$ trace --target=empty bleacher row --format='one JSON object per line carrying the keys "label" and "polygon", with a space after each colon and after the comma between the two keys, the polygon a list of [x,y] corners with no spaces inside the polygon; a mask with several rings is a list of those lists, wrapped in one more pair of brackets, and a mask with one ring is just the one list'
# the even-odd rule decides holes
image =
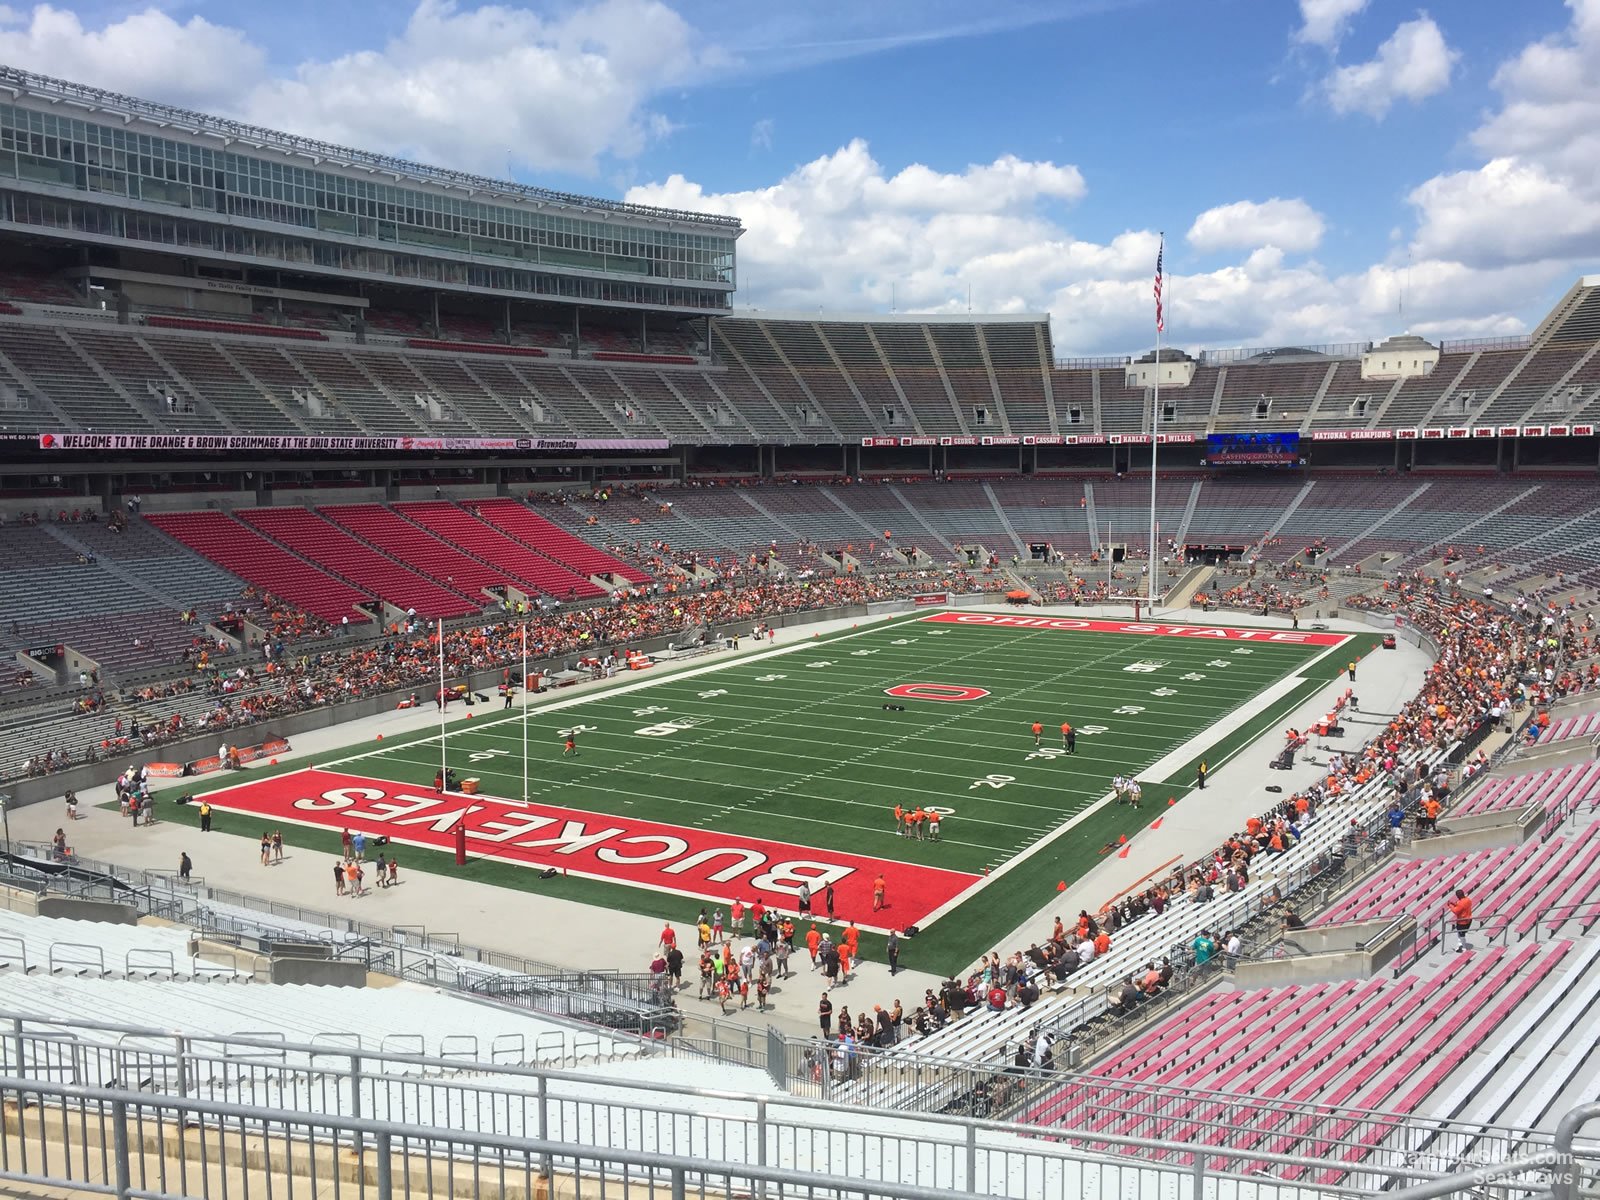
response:
{"label": "empty bleacher row", "polygon": [[[1538,804],[1547,814],[1568,811],[1581,805],[1600,806],[1600,760],[1576,765],[1531,771],[1490,778],[1450,809],[1451,816],[1463,816],[1502,810],[1519,811]],[[1584,717],[1566,718],[1570,723],[1589,722],[1600,731],[1600,714],[1590,714]]]}
{"label": "empty bleacher row", "polygon": [[1600,873],[1593,869],[1600,856],[1600,823],[1590,823],[1574,836],[1555,835],[1547,840],[1533,839],[1516,846],[1390,863],[1317,918],[1318,925],[1412,914],[1419,920],[1417,955],[1426,951],[1443,929],[1444,904],[1461,888],[1474,899],[1474,921],[1495,933],[1508,926],[1518,937],[1525,937],[1543,922],[1551,933],[1562,926],[1570,913],[1594,911],[1579,920],[1584,933],[1600,915],[1600,907],[1592,904],[1600,887]]}
{"label": "empty bleacher row", "polygon": [[[1390,1139],[1395,1123],[1370,1120],[1369,1113],[1414,1113],[1426,1098],[1442,1089],[1475,1053],[1507,1051],[1504,1035],[1521,1003],[1578,981],[1592,994],[1595,946],[1565,941],[1496,948],[1431,961],[1401,977],[1215,992],[1156,1025],[1090,1070],[1090,1079],[1060,1089],[1032,1107],[1029,1120],[1113,1135],[1133,1135],[1274,1154],[1328,1154],[1332,1150],[1352,1168]],[[1275,1104],[1253,1107],[1249,1125],[1239,1126],[1241,1096],[1272,1096]],[[1113,1085],[1121,1082],[1159,1084],[1144,1100]],[[1258,1166],[1300,1180],[1302,1167]],[[1093,1080],[1114,1081],[1102,1091]],[[1319,1174],[1317,1184],[1335,1181]]]}
{"label": "empty bleacher row", "polygon": [[[878,435],[971,436],[1135,431],[1149,427],[1150,397],[1119,368],[1053,366],[1048,323],[1036,320],[926,321],[909,318],[859,321],[726,317],[713,324],[710,357],[586,349],[578,358],[480,341],[381,336],[364,342],[343,334],[288,338],[274,325],[149,318],[127,326],[87,316],[66,326],[17,312],[0,324],[0,384],[25,400],[39,429],[184,433],[667,437],[676,442],[845,441]],[[1590,345],[1551,345],[1536,349],[1444,354],[1433,373],[1403,381],[1363,380],[1355,360],[1314,359],[1200,365],[1189,386],[1163,391],[1168,429],[1314,428],[1482,424],[1571,419],[1600,393],[1600,358]],[[1261,397],[1273,398],[1266,419],[1255,415]]]}

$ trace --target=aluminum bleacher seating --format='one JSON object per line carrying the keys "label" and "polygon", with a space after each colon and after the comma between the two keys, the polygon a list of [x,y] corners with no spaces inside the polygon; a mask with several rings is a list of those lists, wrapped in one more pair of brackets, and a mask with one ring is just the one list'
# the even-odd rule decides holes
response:
{"label": "aluminum bleacher seating", "polygon": [[[1419,554],[1431,555],[1454,544],[1459,532],[1471,545],[1472,532],[1469,528],[1488,512],[1514,500],[1539,484],[1525,479],[1500,480],[1490,475],[1468,479],[1428,478],[1429,487],[1362,538],[1339,549],[1341,562],[1355,562],[1377,551],[1388,551],[1407,556]],[[1419,483],[1424,479],[1412,476]]]}
{"label": "aluminum bleacher seating", "polygon": [[1300,425],[1311,410],[1318,392],[1335,360],[1320,358],[1309,362],[1258,363],[1250,361],[1228,364],[1217,414],[1217,428],[1245,429],[1266,424],[1255,418],[1256,405],[1264,397],[1270,399],[1273,422]]}
{"label": "aluminum bleacher seating", "polygon": [[1499,395],[1474,415],[1474,423],[1479,425],[1520,424],[1529,413],[1583,357],[1589,348],[1581,345],[1548,347],[1529,352],[1514,376],[1507,381]]}
{"label": "aluminum bleacher seating", "polygon": [[1005,509],[1013,527],[1026,543],[1045,542],[1062,553],[1084,554],[1091,548],[1082,480],[1037,477],[1026,481],[997,481],[990,484],[990,489]]}
{"label": "aluminum bleacher seating", "polygon": [[[1002,396],[1011,432],[1015,434],[1050,434],[1056,432],[1050,418],[1044,383],[1050,364],[1048,327],[1036,322],[985,322],[977,328]],[[1057,414],[1065,412],[1059,397],[1055,397]]]}
{"label": "aluminum bleacher seating", "polygon": [[1316,479],[1306,500],[1282,525],[1276,537],[1282,541],[1281,546],[1264,550],[1262,557],[1274,561],[1289,559],[1300,554],[1302,549],[1320,536],[1331,549],[1359,535],[1370,526],[1391,514],[1420,484],[1405,478],[1355,478],[1325,477]]}
{"label": "aluminum bleacher seating", "polygon": [[971,410],[963,412],[962,407],[946,388],[929,344],[925,327],[918,323],[870,323],[870,333],[882,350],[888,367],[914,409],[925,431],[930,434],[960,435],[980,431],[970,428]]}
{"label": "aluminum bleacher seating", "polygon": [[1250,546],[1262,539],[1276,524],[1305,484],[1299,479],[1286,480],[1245,478],[1221,483],[1210,479],[1203,483],[1200,498],[1187,529],[1187,541]]}
{"label": "aluminum bleacher seating", "polygon": [[835,360],[817,325],[809,322],[768,320],[761,322],[811,398],[820,404],[829,421],[842,435],[851,438],[877,433],[882,425],[881,415],[874,417]]}
{"label": "aluminum bleacher seating", "polygon": [[[1150,397],[1146,389],[1126,386],[1127,374],[1122,368],[1096,370],[1099,401],[1100,430],[1107,433],[1148,431],[1150,423]],[[1186,408],[1191,408],[1198,402],[1187,396],[1182,402]],[[1205,400],[1205,407],[1209,412],[1209,395]]]}
{"label": "aluminum bleacher seating", "polygon": [[[1094,389],[1097,372],[1090,369],[1051,368],[1050,373],[1052,393],[1054,397],[1058,426],[1063,433],[1070,434],[1077,432],[1088,433],[1099,430],[1100,416],[1096,406]],[[1073,421],[1074,409],[1079,420]]]}
{"label": "aluminum bleacher seating", "polygon": [[1374,403],[1369,409],[1369,415],[1374,418],[1382,411],[1384,423],[1399,428],[1420,427],[1455,379],[1471,358],[1471,353],[1444,353],[1431,373],[1406,379],[1386,409],[1381,406],[1388,389],[1373,389]]}
{"label": "aluminum bleacher seating", "polygon": [[83,429],[104,432],[150,433],[161,429],[152,407],[136,406],[112,389],[94,372],[87,358],[70,345],[60,331],[49,326],[8,322],[0,325],[0,360],[12,370],[19,390],[25,393],[36,389],[44,393],[63,414]]}
{"label": "aluminum bleacher seating", "polygon": [[637,410],[647,415],[675,443],[707,441],[713,438],[708,425],[672,385],[664,373],[650,370],[621,369],[607,372]]}
{"label": "aluminum bleacher seating", "polygon": [[[232,431],[219,417],[216,409],[203,398],[197,403],[181,384],[174,371],[154,358],[148,346],[139,339],[124,332],[106,332],[91,326],[62,331],[62,337],[83,357],[92,361],[104,375],[117,383],[136,406],[147,410],[163,428],[186,433],[219,433]],[[176,403],[169,406],[163,398],[170,394]],[[151,385],[163,394],[160,398],[150,393]]]}
{"label": "aluminum bleacher seating", "polygon": [[992,376],[980,345],[976,326],[930,323],[926,328],[964,421],[977,433],[1010,433],[1005,400]]}

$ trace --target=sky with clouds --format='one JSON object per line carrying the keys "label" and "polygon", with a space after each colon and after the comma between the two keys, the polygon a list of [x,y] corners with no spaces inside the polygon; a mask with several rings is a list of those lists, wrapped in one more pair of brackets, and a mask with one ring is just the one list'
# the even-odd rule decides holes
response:
{"label": "sky with clouds", "polygon": [[1578,275],[1600,270],[1600,0],[1336,0],[811,0],[799,5],[742,0],[277,0],[269,6],[223,0],[61,0],[0,6],[0,62],[350,145],[591,194],[741,216],[739,306],[771,311],[1049,312],[1061,355],[1138,352],[1153,340],[1150,288],[1159,233],[1166,231],[1169,341],[1194,347],[1362,341],[1407,329],[1434,337],[1511,335],[1529,330]]}

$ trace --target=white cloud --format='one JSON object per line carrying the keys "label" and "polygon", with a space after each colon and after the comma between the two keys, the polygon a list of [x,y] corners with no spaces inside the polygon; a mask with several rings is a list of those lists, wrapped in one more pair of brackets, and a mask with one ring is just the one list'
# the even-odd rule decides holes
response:
{"label": "white cloud", "polygon": [[1381,119],[1398,100],[1418,101],[1445,90],[1460,54],[1449,46],[1437,24],[1425,14],[1398,26],[1393,35],[1380,46],[1375,57],[1367,62],[1339,67],[1324,82],[1331,106],[1339,113],[1361,112]]}
{"label": "white cloud", "polygon": [[1095,248],[1073,241],[1048,215],[1049,208],[1084,194],[1083,178],[1074,166],[1022,160],[1012,156],[946,173],[917,163],[890,174],[875,160],[866,142],[859,139],[798,167],[770,187],[716,195],[679,175],[628,191],[629,202],[739,215],[748,228],[739,248],[742,275],[764,308],[888,308],[892,294],[900,308],[932,309],[959,302],[964,309],[967,285],[985,305],[1039,296],[1051,278],[1092,265],[1094,270],[1148,270],[1154,266],[1154,235],[1145,239],[1137,257],[1125,243]]}
{"label": "white cloud", "polygon": [[651,95],[702,68],[698,38],[680,16],[658,0],[600,0],[547,19],[521,9],[497,5],[464,8],[445,0],[421,0],[401,34],[381,49],[358,51],[329,61],[304,63],[293,76],[257,90],[247,101],[253,119],[355,146],[379,146],[428,161],[499,173],[513,166],[593,173],[602,155],[632,156],[671,127],[647,106]]}
{"label": "white cloud", "polygon": [[1531,43],[1501,65],[1492,80],[1502,102],[1474,131],[1470,141],[1491,157],[1477,168],[1439,175],[1422,183],[1407,197],[1418,215],[1412,254],[1480,272],[1524,271],[1557,280],[1591,264],[1600,238],[1600,39],[1600,0],[1568,0],[1571,22],[1563,33]]}
{"label": "white cloud", "polygon": [[181,24],[156,7],[130,14],[99,29],[86,28],[76,13],[41,3],[28,12],[7,8],[0,23],[0,61],[41,73],[189,107],[215,106],[221,97],[254,87],[265,78],[265,54],[237,30],[213,24],[196,15]]}
{"label": "white cloud", "polygon": [[1436,176],[1414,190],[1409,198],[1419,213],[1419,226],[1413,245],[1415,254],[1489,266],[1554,258],[1585,258],[1600,244],[1600,204],[1571,181],[1552,174],[1539,164],[1516,158],[1498,158],[1475,170]]}
{"label": "white cloud", "polygon": [[1302,23],[1294,36],[1297,42],[1336,49],[1351,20],[1368,6],[1369,0],[1298,0]]}
{"label": "white cloud", "polygon": [[775,128],[775,121],[771,118],[763,118],[756,121],[752,127],[750,138],[751,148],[755,150],[770,151],[773,147]]}
{"label": "white cloud", "polygon": [[1500,67],[1492,81],[1503,97],[1502,107],[1473,133],[1473,142],[1491,156],[1513,155],[1532,158],[1558,170],[1592,177],[1600,157],[1600,0],[1567,0],[1573,18],[1565,34],[1535,42]]}
{"label": "white cloud", "polygon": [[654,94],[724,65],[718,50],[661,0],[588,0],[546,17],[510,5],[419,0],[402,30],[385,45],[300,63],[287,77],[268,77],[264,52],[241,33],[194,16],[181,25],[155,6],[94,30],[74,14],[42,3],[0,32],[0,59],[20,66],[139,95],[237,116],[264,126],[496,175],[515,167],[594,174],[604,156],[629,157],[671,131],[670,120],[649,107]]}
{"label": "white cloud", "polygon": [[1289,252],[1308,251],[1318,246],[1325,229],[1323,218],[1303,199],[1281,199],[1276,197],[1264,202],[1240,201],[1212,208],[1200,214],[1187,233],[1187,241],[1201,252],[1273,246]]}

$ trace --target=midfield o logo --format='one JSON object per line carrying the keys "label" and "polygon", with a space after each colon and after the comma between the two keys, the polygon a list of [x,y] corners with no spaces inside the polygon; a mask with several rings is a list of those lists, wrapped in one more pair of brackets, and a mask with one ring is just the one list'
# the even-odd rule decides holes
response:
{"label": "midfield o logo", "polygon": [[981,688],[958,685],[922,682],[902,684],[885,690],[885,694],[893,698],[950,702],[960,702],[976,700],[989,696],[991,692]]}

